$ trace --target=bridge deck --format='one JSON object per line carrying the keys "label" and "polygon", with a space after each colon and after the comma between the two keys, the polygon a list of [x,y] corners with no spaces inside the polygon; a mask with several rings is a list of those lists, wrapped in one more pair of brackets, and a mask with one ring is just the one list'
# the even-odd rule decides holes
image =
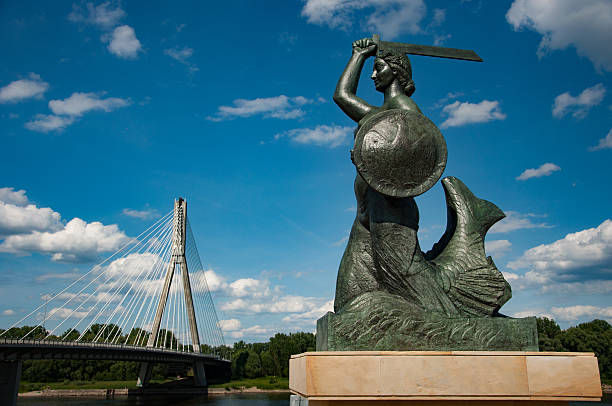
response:
{"label": "bridge deck", "polygon": [[224,366],[232,363],[214,354],[206,354],[158,348],[137,346],[122,344],[115,344],[76,342],[30,340],[0,339],[0,361],[43,359],[97,360],[106,360],[173,363],[178,362],[191,363],[202,360],[205,364]]}

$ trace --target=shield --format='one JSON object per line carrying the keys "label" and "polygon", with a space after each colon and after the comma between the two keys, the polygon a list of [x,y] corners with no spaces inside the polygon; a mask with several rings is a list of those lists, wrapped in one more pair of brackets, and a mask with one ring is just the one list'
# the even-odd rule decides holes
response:
{"label": "shield", "polygon": [[445,169],[447,158],[447,150],[445,141],[437,126],[421,113],[408,110],[392,109],[375,114],[362,125],[356,136],[352,159],[359,173],[372,188],[383,194],[394,197],[406,197],[420,195],[432,187],[440,177]]}

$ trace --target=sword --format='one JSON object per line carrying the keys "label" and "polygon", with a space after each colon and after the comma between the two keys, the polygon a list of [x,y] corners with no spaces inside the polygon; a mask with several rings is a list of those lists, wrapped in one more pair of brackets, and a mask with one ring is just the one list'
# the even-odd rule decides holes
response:
{"label": "sword", "polygon": [[472,50],[468,50],[442,47],[422,45],[410,44],[396,42],[382,41],[381,42],[379,34],[373,34],[372,40],[377,46],[377,50],[386,49],[390,49],[405,54],[409,54],[444,58],[483,62],[482,58]]}

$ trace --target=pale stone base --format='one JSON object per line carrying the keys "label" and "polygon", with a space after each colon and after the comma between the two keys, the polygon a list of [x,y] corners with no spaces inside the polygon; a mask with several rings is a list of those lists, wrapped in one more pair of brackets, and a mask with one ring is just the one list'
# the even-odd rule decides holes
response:
{"label": "pale stone base", "polygon": [[483,405],[503,404],[509,405],[566,404],[570,401],[600,401],[602,394],[597,360],[592,353],[473,351],[352,351],[348,352],[308,352],[292,356],[290,360],[289,387],[292,393],[308,400],[308,406],[347,405],[365,405],[375,401],[380,405],[391,403],[395,406],[405,404],[435,406],[451,402],[456,405],[478,404]]}

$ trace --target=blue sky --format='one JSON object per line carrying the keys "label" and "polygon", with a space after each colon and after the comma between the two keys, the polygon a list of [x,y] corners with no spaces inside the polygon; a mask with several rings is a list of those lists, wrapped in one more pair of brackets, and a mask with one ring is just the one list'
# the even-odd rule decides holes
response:
{"label": "blue sky", "polygon": [[[549,315],[566,327],[598,317],[612,321],[612,237],[610,171],[612,152],[612,51],[612,0],[542,1],[310,0],[263,2],[37,2],[3,1],[0,5],[0,135],[3,154],[0,163],[0,327],[7,327],[42,303],[41,296],[58,291],[172,209],[174,197],[187,198],[190,221],[227,340],[263,341],[278,331],[314,331],[315,320],[332,307],[337,269],[355,213],[353,182],[355,171],[349,156],[354,125],[331,101],[336,82],[350,55],[352,41],[380,32],[383,40],[473,49],[486,61],[481,63],[411,56],[416,91],[413,98],[425,114],[441,128],[448,146],[448,162],[444,175],[459,177],[476,195],[495,203],[508,214],[487,236],[487,250],[513,286],[514,298],[501,309],[508,316]],[[444,194],[439,184],[417,199],[421,214],[419,237],[425,251],[442,235],[446,222]],[[373,61],[367,61],[357,93],[372,104],[382,103],[369,78]]]}

